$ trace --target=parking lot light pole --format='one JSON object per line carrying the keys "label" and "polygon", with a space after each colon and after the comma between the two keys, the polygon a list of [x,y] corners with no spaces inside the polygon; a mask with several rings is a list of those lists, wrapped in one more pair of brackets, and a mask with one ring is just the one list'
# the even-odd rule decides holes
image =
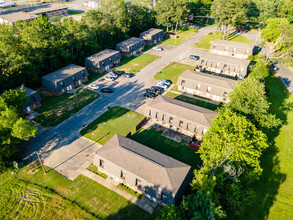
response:
{"label": "parking lot light pole", "polygon": [[38,157],[38,159],[42,167],[44,174],[48,174],[47,173],[41,160],[38,152],[36,152],[36,153]]}
{"label": "parking lot light pole", "polygon": [[77,109],[79,110],[79,106],[77,96],[76,90],[74,93],[76,98]]}

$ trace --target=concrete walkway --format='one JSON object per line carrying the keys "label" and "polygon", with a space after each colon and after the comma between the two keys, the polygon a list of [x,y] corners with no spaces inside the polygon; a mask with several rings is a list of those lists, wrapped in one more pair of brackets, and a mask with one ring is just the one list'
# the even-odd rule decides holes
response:
{"label": "concrete walkway", "polygon": [[[108,180],[103,178],[96,174],[85,169],[83,169],[80,174],[81,174],[93,180],[107,188],[115,192],[126,199],[139,207],[143,209],[147,212],[151,214],[153,213],[154,209],[156,206],[156,204],[151,204],[152,202],[145,199],[139,199],[136,197],[127,192],[120,188],[116,185],[112,183]],[[84,166],[88,166],[87,164]]]}

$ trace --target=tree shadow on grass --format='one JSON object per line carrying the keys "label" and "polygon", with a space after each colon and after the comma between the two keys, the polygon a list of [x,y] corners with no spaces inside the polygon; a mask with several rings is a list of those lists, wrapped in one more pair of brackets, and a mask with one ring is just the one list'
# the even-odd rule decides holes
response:
{"label": "tree shadow on grass", "polygon": [[265,83],[268,91],[268,96],[271,103],[270,112],[274,114],[282,121],[282,125],[277,128],[263,131],[268,136],[269,146],[263,153],[261,157],[261,167],[263,168],[263,172],[261,176],[259,181],[255,183],[254,189],[256,193],[256,200],[254,205],[248,209],[242,219],[264,219],[268,218],[272,205],[276,202],[276,198],[280,186],[286,179],[286,174],[280,171],[280,160],[283,159],[278,156],[279,151],[278,146],[276,146],[275,138],[280,134],[280,130],[282,126],[287,124],[287,117],[288,111],[292,109],[287,101],[290,95],[287,89],[283,84],[277,77],[273,76],[268,76]]}

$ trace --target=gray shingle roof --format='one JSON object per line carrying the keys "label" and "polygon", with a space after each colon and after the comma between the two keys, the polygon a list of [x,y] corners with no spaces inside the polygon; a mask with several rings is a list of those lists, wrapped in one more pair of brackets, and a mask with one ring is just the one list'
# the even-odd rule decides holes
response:
{"label": "gray shingle roof", "polygon": [[38,16],[34,15],[30,14],[31,13],[19,12],[16,12],[12,13],[7,13],[3,14],[0,18],[2,19],[2,18],[6,21],[13,23],[19,20],[27,20],[34,19]]}
{"label": "gray shingle roof", "polygon": [[202,73],[190,70],[186,70],[183,74],[180,75],[180,78],[202,83],[207,84],[214,86],[219,87],[226,89],[233,90],[237,82],[237,81],[223,77],[213,75],[209,74]]}
{"label": "gray shingle roof", "polygon": [[145,40],[139,38],[133,37],[130,38],[117,44],[117,47],[122,47],[120,46],[125,47],[129,47],[136,44],[141,42]]}
{"label": "gray shingle roof", "polygon": [[149,107],[165,112],[192,122],[195,122],[204,126],[205,126],[209,127],[211,123],[211,119],[213,119],[218,113],[214,111],[204,108],[191,104],[181,101],[164,96],[158,96],[158,97],[154,99],[151,103],[148,104]]}
{"label": "gray shingle roof", "polygon": [[160,29],[152,28],[148,30],[141,33],[141,36],[146,35],[154,35],[163,31],[162,29]]}
{"label": "gray shingle roof", "polygon": [[48,5],[45,7],[39,8],[33,11],[32,12],[32,13],[37,14],[47,13],[50,12],[58,10],[67,10],[68,8],[68,7],[61,4],[51,4],[53,5]]}
{"label": "gray shingle roof", "polygon": [[176,194],[190,170],[191,168],[190,166],[152,149],[130,139],[122,136],[118,134],[116,134],[102,147],[96,153],[105,159],[110,161],[120,167],[126,171],[130,172],[147,181],[164,189],[166,189]]}
{"label": "gray shingle roof", "polygon": [[106,49],[104,50],[103,50],[86,58],[86,59],[97,62],[102,61],[116,54],[118,54],[121,52],[114,50],[110,49]]}
{"label": "gray shingle roof", "polygon": [[211,61],[215,63],[218,62],[224,64],[236,65],[246,67],[250,64],[250,60],[239,59],[231,57],[219,55],[207,53],[205,54],[203,54],[200,58],[200,60],[207,60]]}
{"label": "gray shingle roof", "polygon": [[215,41],[211,41],[211,44],[217,44],[217,46],[220,45],[232,47],[239,48],[249,49],[253,49],[254,47],[254,45],[250,43],[239,42],[235,41],[224,40],[218,39],[213,40]]}
{"label": "gray shingle roof", "polygon": [[67,66],[53,72],[42,77],[43,78],[50,81],[57,82],[65,79],[76,74],[77,73],[83,70],[85,70],[85,67],[83,67],[73,64],[71,64]]}

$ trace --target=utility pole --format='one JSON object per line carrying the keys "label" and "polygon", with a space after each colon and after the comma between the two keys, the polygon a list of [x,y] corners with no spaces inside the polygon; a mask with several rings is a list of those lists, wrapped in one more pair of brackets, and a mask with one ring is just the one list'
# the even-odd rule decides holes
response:
{"label": "utility pole", "polygon": [[38,159],[42,167],[44,174],[46,174],[47,173],[41,160],[38,152],[36,152],[36,153],[38,157]]}
{"label": "utility pole", "polygon": [[79,110],[78,99],[77,98],[77,94],[75,90],[76,102],[78,111]]}

